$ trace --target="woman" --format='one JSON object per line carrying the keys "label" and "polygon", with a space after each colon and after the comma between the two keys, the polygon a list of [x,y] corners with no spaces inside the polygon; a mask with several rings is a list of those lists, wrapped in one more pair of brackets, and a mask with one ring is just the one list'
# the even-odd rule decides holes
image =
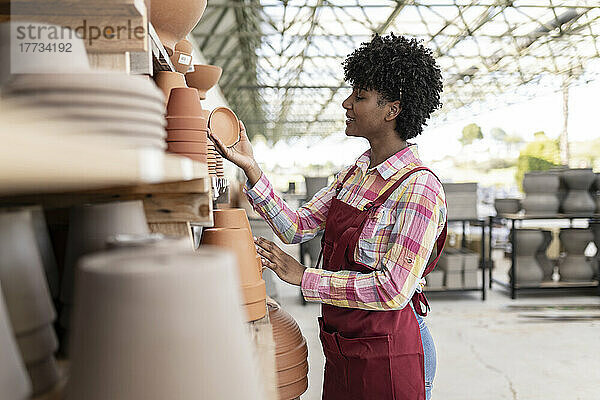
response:
{"label": "woman", "polygon": [[244,191],[253,205],[285,243],[299,243],[310,239],[323,229],[322,253],[323,269],[306,268],[269,241],[259,237],[256,243],[264,265],[270,268],[284,281],[301,287],[305,300],[322,302],[322,315],[319,319],[321,340],[326,360],[322,399],[381,399],[412,400],[430,398],[435,366],[435,348],[430,334],[422,319],[428,307],[422,291],[424,276],[435,266],[446,237],[446,205],[441,183],[419,160],[416,147],[405,142],[420,134],[431,113],[440,106],[441,74],[430,52],[417,41],[391,35],[382,37],[376,34],[370,42],[364,43],[344,61],[345,80],[353,86],[352,94],[341,104],[346,111],[346,135],[366,138],[371,147],[355,163],[338,174],[332,184],[318,192],[310,201],[296,211],[290,209],[275,192],[255,160],[243,126],[240,143],[229,149],[211,135],[222,155],[244,170],[248,178]]}

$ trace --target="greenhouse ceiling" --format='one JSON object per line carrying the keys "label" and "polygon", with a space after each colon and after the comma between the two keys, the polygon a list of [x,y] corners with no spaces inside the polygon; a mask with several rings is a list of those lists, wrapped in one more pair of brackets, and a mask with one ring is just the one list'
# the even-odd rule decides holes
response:
{"label": "greenhouse ceiling", "polygon": [[393,33],[419,38],[433,51],[444,74],[443,108],[433,118],[441,119],[464,107],[485,108],[534,96],[542,89],[559,90],[564,84],[586,82],[600,76],[600,7],[597,0],[516,0],[512,1],[420,0],[411,1],[359,0],[336,1],[316,0],[210,0],[203,18],[192,33],[209,64],[222,65],[224,72],[219,84],[228,101],[253,134],[261,133],[270,140],[299,135],[324,135],[343,129],[344,114],[340,104],[350,91],[343,79],[342,60],[362,42],[369,40],[373,33]]}

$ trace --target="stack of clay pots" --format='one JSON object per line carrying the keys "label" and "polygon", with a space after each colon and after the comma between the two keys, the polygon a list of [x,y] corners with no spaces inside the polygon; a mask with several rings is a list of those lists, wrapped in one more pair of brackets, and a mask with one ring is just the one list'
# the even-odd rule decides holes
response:
{"label": "stack of clay pots", "polygon": [[266,314],[266,295],[265,282],[262,278],[262,264],[256,250],[245,210],[241,209],[214,210],[214,228],[205,229],[202,234],[201,244],[219,246],[233,251],[237,258],[239,277],[244,308],[247,316],[247,321],[253,321],[263,318]]}
{"label": "stack of clay pots", "polygon": [[103,144],[109,142],[120,148],[145,148],[165,150],[165,139],[164,98],[160,90],[147,78],[121,73],[99,72],[82,73],[32,74],[16,75],[4,88],[4,96],[10,99],[17,106],[31,111],[32,115],[37,115],[50,121],[67,122],[75,126],[82,126],[77,131],[77,135],[87,135],[91,146],[96,142]]}
{"label": "stack of clay pots", "polygon": [[106,400],[223,399],[263,399],[264,395],[258,375],[258,369],[252,354],[252,345],[245,326],[243,312],[239,306],[238,282],[234,255],[216,248],[204,247],[195,252],[164,246],[149,247],[144,246],[97,253],[82,258],[78,272],[70,376],[66,394],[69,399]]}
{"label": "stack of clay pots", "polygon": [[588,282],[592,280],[595,275],[594,267],[592,261],[587,258],[584,253],[586,248],[590,242],[594,240],[594,235],[591,229],[577,228],[562,228],[559,235],[561,243],[567,255],[561,261],[559,267],[560,280],[567,282]]}
{"label": "stack of clay pots", "polygon": [[85,205],[72,208],[70,213],[64,269],[61,284],[60,299],[62,303],[61,313],[59,322],[63,332],[61,343],[61,351],[65,354],[69,353],[70,327],[74,302],[74,287],[77,263],[83,255],[105,249],[107,239],[119,234],[129,234],[136,235],[149,233],[142,201],[127,201],[93,205]]}
{"label": "stack of clay pots", "polygon": [[516,283],[520,285],[535,286],[542,282],[544,275],[542,268],[539,264],[536,256],[545,243],[545,237],[543,231],[539,229],[516,229],[515,231],[511,231],[510,235],[512,241],[512,235],[516,234],[516,248],[512,250],[516,253],[516,277],[510,276],[512,279],[516,279]]}
{"label": "stack of clay pots", "polygon": [[10,321],[22,359],[25,365],[31,381],[34,395],[42,394],[52,389],[58,382],[60,377],[54,354],[59,345],[52,325],[56,315],[44,274],[42,259],[38,250],[30,211],[0,212],[0,282]]}
{"label": "stack of clay pots", "polygon": [[207,137],[208,125],[206,117],[202,116],[202,108],[195,88],[172,88],[167,107],[167,135],[168,151],[174,153],[185,156],[199,162],[207,163],[207,156],[208,152],[207,141]]}
{"label": "stack of clay pots", "polygon": [[594,213],[596,206],[594,199],[590,192],[596,178],[591,168],[582,168],[580,169],[569,169],[562,172],[562,178],[568,190],[567,194],[562,203],[562,210],[564,213],[583,214],[590,214]]}
{"label": "stack of clay pots", "polygon": [[522,184],[525,194],[525,198],[522,202],[522,206],[526,214],[531,215],[552,215],[558,213],[560,205],[559,193],[560,181],[560,174],[556,171],[536,171],[525,174]]}
{"label": "stack of clay pots", "polygon": [[13,335],[13,331],[10,323],[2,292],[2,288],[0,286],[0,388],[3,400],[22,400],[30,397],[31,391],[31,384],[22,359]]}
{"label": "stack of clay pots", "polygon": [[308,363],[307,359],[308,355],[308,350],[306,342],[295,320],[277,304],[273,302],[268,303],[270,321],[273,329],[273,335],[275,343],[275,352],[279,400],[290,400],[298,398],[301,394],[305,392],[308,386]]}

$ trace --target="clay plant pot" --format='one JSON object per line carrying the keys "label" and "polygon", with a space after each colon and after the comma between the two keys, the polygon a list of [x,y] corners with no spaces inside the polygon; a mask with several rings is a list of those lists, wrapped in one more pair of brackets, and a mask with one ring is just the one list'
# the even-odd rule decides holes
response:
{"label": "clay plant pot", "polygon": [[[242,288],[242,292],[244,303],[245,304],[255,303],[261,301],[265,302],[266,296],[266,287],[265,282],[266,281],[262,280],[256,284],[252,285],[244,286]],[[263,307],[265,310],[267,308]]]}
{"label": "clay plant pot", "polygon": [[307,390],[308,386],[308,377],[304,377],[304,378],[292,384],[287,385],[282,387],[278,387],[278,392],[279,400],[288,400],[295,399],[295,395],[298,393],[302,394]]}
{"label": "clay plant pot", "polygon": [[524,192],[528,194],[533,193],[555,193],[559,190],[560,184],[560,174],[555,171],[534,171],[532,172],[525,173],[522,183]]}
{"label": "clay plant pot", "polygon": [[594,276],[594,269],[592,264],[586,257],[584,253],[586,248],[590,242],[594,240],[594,236],[591,229],[573,228],[564,228],[560,230],[559,238],[566,252],[566,257],[562,259],[559,266],[560,280],[568,282],[589,282]]}
{"label": "clay plant pot", "polygon": [[206,145],[204,143],[190,142],[179,142],[181,141],[176,142],[170,141],[172,142],[168,142],[167,151],[177,153],[182,153],[201,154],[206,155],[207,151]]}
{"label": "clay plant pot", "polygon": [[155,81],[156,85],[161,89],[164,95],[165,100],[165,104],[168,102],[172,88],[187,88],[185,77],[182,73],[169,71],[160,71],[156,73]]}
{"label": "clay plant pot", "polygon": [[540,194],[535,193],[531,194],[526,194],[526,198],[522,200],[522,207],[527,215],[553,215],[559,212],[560,204],[560,199],[556,193]]}
{"label": "clay plant pot", "polygon": [[217,209],[213,211],[214,227],[217,228],[232,228],[247,229],[251,235],[251,230],[248,218],[245,210],[240,208],[231,208],[229,209]]}
{"label": "clay plant pot", "polygon": [[184,156],[198,162],[205,163],[207,162],[205,154],[182,153],[181,153],[175,153],[181,156]]}
{"label": "clay plant pot", "polygon": [[113,250],[88,256],[83,259],[79,270],[74,321],[76,328],[72,347],[71,374],[67,389],[68,399],[107,400],[145,399],[150,400],[179,399],[260,399],[264,398],[252,352],[252,345],[245,326],[234,254],[206,246],[195,252],[175,251],[168,248],[137,248]]}
{"label": "clay plant pot", "polygon": [[196,88],[198,91],[199,99],[202,100],[206,99],[206,92],[216,84],[221,76],[222,72],[222,68],[218,66],[198,64],[194,64],[194,71],[190,72],[187,72],[185,76],[188,86]]}
{"label": "clay plant pot", "polygon": [[507,214],[514,214],[519,212],[521,208],[521,200],[516,198],[507,198],[503,199],[494,199],[494,206],[498,215]]}
{"label": "clay plant pot", "polygon": [[[544,274],[535,256],[539,248],[543,245],[545,237],[543,232],[538,229],[516,229],[516,235],[517,247],[512,251],[516,251],[516,271],[517,269],[516,280],[517,284],[524,285],[536,285],[541,283]],[[512,238],[513,232],[510,233]]]}
{"label": "clay plant pot", "polygon": [[195,142],[199,143],[203,143],[206,149],[206,152],[208,152],[207,141],[207,131],[191,130],[173,130],[167,130],[167,142],[172,141]]}
{"label": "clay plant pot", "polygon": [[66,304],[72,304],[74,269],[80,257],[85,254],[105,249],[108,238],[118,234],[148,234],[149,232],[142,201],[127,201],[81,206],[72,208],[70,214],[65,260],[65,266],[61,288],[61,301]]}
{"label": "clay plant pot", "polygon": [[212,245],[222,247],[233,251],[237,256],[241,287],[256,284],[262,280],[261,276],[258,272],[256,265],[256,249],[254,243],[250,238],[250,232],[246,229],[224,228],[208,228],[203,230],[202,237],[200,243],[203,245]]}
{"label": "clay plant pot", "polygon": [[60,375],[56,361],[53,354],[45,359],[35,363],[26,365],[27,370],[31,379],[33,392],[32,392],[34,396],[40,395],[49,391],[57,385],[60,379]]}
{"label": "clay plant pot", "polygon": [[2,289],[0,286],[0,382],[2,398],[8,400],[20,400],[27,399],[31,393],[31,383],[27,373],[21,356],[14,338],[7,311],[2,293]]}
{"label": "clay plant pot", "polygon": [[196,117],[200,116],[202,109],[200,102],[197,95],[197,90],[193,88],[172,88],[167,107],[167,116]]}
{"label": "clay plant pot", "polygon": [[244,308],[246,317],[246,322],[250,322],[259,320],[265,317],[266,313],[266,302],[264,299],[256,302],[244,304]]}
{"label": "clay plant pot", "polygon": [[562,208],[564,213],[580,213],[585,214],[594,212],[596,208],[595,202],[589,191],[595,181],[596,177],[591,168],[584,168],[580,169],[569,169],[562,172],[562,177],[568,189],[567,194],[562,203]]}
{"label": "clay plant pot", "polygon": [[537,261],[543,272],[543,281],[552,281],[552,277],[554,270],[554,265],[548,257],[546,253],[547,249],[552,241],[553,240],[552,231],[546,230],[542,230],[544,237],[544,241],[541,245],[536,252],[535,257]]}
{"label": "clay plant pot", "polygon": [[38,250],[32,223],[30,211],[0,212],[0,281],[12,327],[16,336],[33,331],[53,322],[56,316],[44,273],[41,256]]}
{"label": "clay plant pot", "polygon": [[188,130],[207,131],[208,127],[208,122],[206,118],[200,116],[192,117],[185,117],[167,116],[167,128],[166,126],[167,131],[174,130]]}
{"label": "clay plant pot", "polygon": [[185,74],[189,70],[192,60],[192,53],[193,47],[191,43],[185,39],[183,39],[176,44],[173,54],[169,56],[176,71]]}
{"label": "clay plant pot", "polygon": [[173,49],[179,41],[185,38],[194,28],[200,19],[206,7],[207,0],[167,0],[163,1],[153,1],[150,8],[150,21],[164,46]]}

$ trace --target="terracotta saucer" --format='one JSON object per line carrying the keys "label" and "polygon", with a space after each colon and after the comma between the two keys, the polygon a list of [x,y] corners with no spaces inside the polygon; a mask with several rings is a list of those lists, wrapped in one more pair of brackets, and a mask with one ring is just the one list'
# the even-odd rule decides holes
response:
{"label": "terracotta saucer", "polygon": [[171,152],[181,153],[185,153],[200,154],[206,155],[206,148],[203,143],[189,142],[171,142],[173,141],[167,143],[167,150]]}
{"label": "terracotta saucer", "polygon": [[170,116],[166,116],[167,124],[167,129],[190,130],[200,130],[207,131],[208,127],[208,123],[205,117],[188,117]]}
{"label": "terracotta saucer", "polygon": [[240,132],[238,119],[234,112],[228,108],[224,107],[216,107],[210,114],[208,125],[214,135],[218,136],[226,146],[231,147],[239,141],[239,136]]}

